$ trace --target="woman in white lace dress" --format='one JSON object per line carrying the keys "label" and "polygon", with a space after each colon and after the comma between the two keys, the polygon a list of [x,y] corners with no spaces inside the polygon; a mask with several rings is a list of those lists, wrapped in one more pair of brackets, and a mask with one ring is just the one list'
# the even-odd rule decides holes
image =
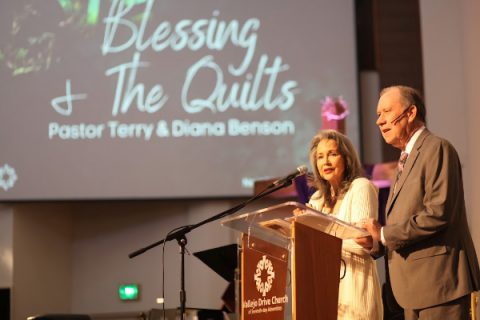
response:
{"label": "woman in white lace dress", "polygon": [[[345,135],[333,130],[322,130],[312,140],[310,148],[310,157],[313,173],[311,184],[318,190],[310,197],[309,205],[317,210],[335,217],[351,224],[356,224],[368,218],[378,219],[378,190],[370,181],[362,176],[362,170],[358,156],[351,142]],[[342,258],[345,262],[346,270],[341,269],[341,274],[345,273],[344,278],[340,280],[338,314],[338,319],[372,320],[383,319],[383,309],[380,286],[375,262],[366,250],[359,245],[353,240],[344,240],[342,246]]]}

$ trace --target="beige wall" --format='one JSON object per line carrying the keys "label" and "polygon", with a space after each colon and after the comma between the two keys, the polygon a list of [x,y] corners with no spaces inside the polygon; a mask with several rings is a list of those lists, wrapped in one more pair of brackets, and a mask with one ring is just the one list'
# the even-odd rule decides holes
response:
{"label": "beige wall", "polygon": [[432,131],[449,139],[456,147],[463,165],[464,183],[469,222],[477,253],[480,249],[480,198],[478,194],[480,185],[480,171],[478,167],[480,160],[479,144],[480,130],[477,121],[480,117],[480,97],[478,93],[478,84],[480,84],[480,37],[478,36],[480,7],[479,2],[475,0],[420,0],[423,49],[425,93],[428,125]]}
{"label": "beige wall", "polygon": [[480,13],[480,2],[476,0],[463,0],[462,7],[463,51],[465,82],[465,103],[467,107],[466,114],[467,138],[467,152],[468,170],[465,175],[466,179],[466,186],[468,190],[468,204],[470,223],[478,254],[480,251],[480,156],[480,127],[479,123],[480,117],[480,97],[479,93],[480,77],[480,38],[478,32],[480,29],[480,21],[478,17]]}
{"label": "beige wall", "polygon": [[10,206],[2,205],[0,203],[0,288],[9,288],[12,286],[13,278],[13,210]]}
{"label": "beige wall", "polygon": [[[167,308],[179,307],[180,275],[181,263],[178,244],[175,240],[165,244],[165,259],[162,258],[162,246],[158,246],[133,259],[128,258],[129,253],[163,239],[169,231],[177,227],[198,222],[228,208],[232,205],[229,201],[211,201],[158,201],[136,202],[85,203],[77,205],[74,219],[75,229],[73,248],[73,300],[72,311],[79,313],[94,313],[145,310],[161,307],[155,301],[157,297],[162,297],[162,261],[165,266],[165,303]],[[219,309],[222,305],[221,296],[228,284],[193,255],[186,255],[186,281],[187,305],[192,307],[213,308]],[[187,249],[191,253],[235,242],[235,238],[229,230],[214,222],[193,231],[187,235]],[[122,302],[118,299],[117,290],[119,283],[140,283],[142,290],[141,300],[134,302]]]}
{"label": "beige wall", "polygon": [[[463,165],[463,172],[465,193],[469,224],[478,257],[480,250],[480,171],[479,167],[480,161],[480,127],[478,123],[480,116],[480,97],[478,93],[480,81],[480,38],[478,34],[480,27],[480,21],[477,17],[480,13],[480,2],[476,0],[420,0],[422,29],[424,70],[425,96],[428,106],[429,113],[428,118],[430,128],[435,132],[446,137],[456,146]],[[477,317],[480,317],[480,311],[477,307]]]}
{"label": "beige wall", "polygon": [[71,247],[72,231],[71,220],[68,206],[60,204],[23,204],[15,206],[13,224],[13,257],[14,263],[11,312],[13,320],[20,320],[32,315],[48,313],[53,311],[59,313],[70,313],[71,301],[71,284],[72,278],[71,267],[72,245]]}
{"label": "beige wall", "polygon": [[[239,203],[243,199],[229,200],[149,201],[58,203],[27,203],[13,206],[13,248],[14,254],[12,320],[20,320],[32,315],[50,313],[79,313],[88,314],[116,312],[145,311],[162,306],[156,304],[156,297],[162,297],[162,261],[165,265],[165,296],[167,309],[179,307],[180,273],[180,258],[177,241],[168,242],[165,247],[165,258],[163,259],[161,245],[133,259],[128,258],[129,253],[156,242],[164,237],[167,232],[177,227],[200,222]],[[186,257],[186,280],[187,306],[192,307],[219,309],[222,305],[221,297],[228,283],[194,256],[189,253]],[[238,233],[221,226],[218,221],[203,225],[187,235],[188,243],[187,248],[190,253],[236,242]],[[142,291],[141,300],[133,302],[122,302],[118,299],[117,290],[119,283],[140,283]],[[278,201],[260,201],[245,210],[257,210]]]}

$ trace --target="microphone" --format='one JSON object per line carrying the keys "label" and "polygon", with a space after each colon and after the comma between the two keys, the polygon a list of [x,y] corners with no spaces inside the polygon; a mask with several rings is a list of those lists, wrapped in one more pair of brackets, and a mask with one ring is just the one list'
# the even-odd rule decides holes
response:
{"label": "microphone", "polygon": [[410,108],[412,106],[410,106],[404,110],[403,111],[402,113],[390,122],[391,124],[396,125],[399,121],[401,119],[405,116],[407,112]]}
{"label": "microphone", "polygon": [[295,171],[282,178],[275,181],[271,184],[272,188],[274,186],[278,186],[287,182],[289,182],[293,180],[295,178],[299,176],[304,175],[308,172],[308,167],[304,165],[300,165],[302,166],[297,167]]}

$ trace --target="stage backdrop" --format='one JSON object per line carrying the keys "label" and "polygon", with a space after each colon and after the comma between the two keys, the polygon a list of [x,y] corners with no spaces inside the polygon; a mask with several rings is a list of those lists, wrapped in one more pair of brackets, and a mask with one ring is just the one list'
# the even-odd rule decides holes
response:
{"label": "stage backdrop", "polygon": [[251,194],[254,179],[281,176],[308,162],[308,146],[310,139],[322,125],[321,106],[326,97],[343,97],[351,111],[347,121],[347,133],[358,147],[357,78],[356,74],[353,1],[321,0],[60,0],[3,0],[0,4],[0,200],[129,199],[245,196]]}

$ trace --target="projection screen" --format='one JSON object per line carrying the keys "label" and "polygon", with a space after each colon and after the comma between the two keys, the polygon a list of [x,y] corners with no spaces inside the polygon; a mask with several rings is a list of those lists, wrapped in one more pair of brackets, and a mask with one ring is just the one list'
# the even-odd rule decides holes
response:
{"label": "projection screen", "polygon": [[346,131],[358,148],[359,141],[353,1],[319,0],[101,0],[46,0],[5,0],[0,3],[0,201],[37,200],[184,198],[249,196],[255,180],[281,176],[308,162],[309,139],[322,127],[321,105],[328,97],[344,99],[350,113],[346,120]]}

